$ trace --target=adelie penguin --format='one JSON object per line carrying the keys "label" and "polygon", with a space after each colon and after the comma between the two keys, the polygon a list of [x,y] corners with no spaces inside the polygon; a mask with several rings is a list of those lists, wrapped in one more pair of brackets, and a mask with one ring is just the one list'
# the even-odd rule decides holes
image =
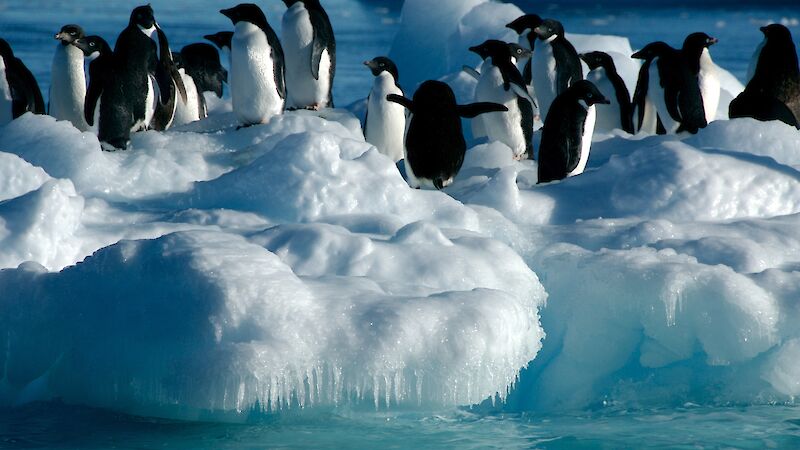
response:
{"label": "adelie penguin", "polygon": [[86,77],[84,67],[84,55],[82,51],[72,44],[77,40],[84,37],[84,31],[79,25],[69,24],[62,27],[55,37],[59,42],[56,46],[51,68],[51,81],[48,106],[48,114],[56,119],[70,121],[78,130],[85,131],[89,128],[83,113],[86,90]]}
{"label": "adelie penguin", "polygon": [[[543,20],[538,14],[524,14],[505,26],[515,31],[519,36],[519,45],[529,51],[533,51],[536,38],[536,34],[532,32],[535,28],[542,24]],[[531,59],[529,54],[526,58],[518,59],[518,66],[522,64],[522,75],[526,84],[530,85],[532,80],[531,69]]]}
{"label": "adelie penguin", "polygon": [[175,115],[174,126],[192,122],[207,117],[208,109],[203,92],[213,92],[220,99],[223,94],[223,83],[227,81],[227,72],[221,65],[218,51],[211,44],[197,43],[185,46],[179,54],[173,55],[186,88],[187,100],[179,102]]}
{"label": "adelie penguin", "polygon": [[543,126],[539,154],[538,183],[544,183],[580,174],[584,171],[589,155],[595,122],[595,104],[608,104],[609,100],[589,81],[579,80],[554,100]]}
{"label": "adelie penguin", "polygon": [[44,101],[39,87],[33,75],[20,59],[15,57],[12,48],[5,39],[0,39],[0,87],[0,126],[28,112],[36,114],[45,114]]}
{"label": "adelie penguin", "polygon": [[398,70],[395,64],[388,58],[380,56],[368,61],[364,62],[375,77],[373,86],[368,97],[366,114],[364,124],[364,133],[366,141],[376,146],[379,151],[396,162],[404,158],[404,149],[403,142],[406,120],[405,109],[400,105],[387,100],[387,96],[391,94],[403,96],[403,92],[398,82]]}
{"label": "adelie penguin", "polygon": [[[84,105],[83,116],[88,126],[95,129],[99,118],[100,110],[99,106],[103,91],[107,88],[114,89],[114,69],[113,52],[108,43],[102,38],[98,36],[86,36],[71,43],[83,52],[84,57],[90,60],[88,73],[89,77]],[[112,95],[105,98],[115,98]]]}
{"label": "adelie penguin", "polygon": [[583,69],[577,52],[570,42],[564,37],[564,29],[561,23],[552,19],[546,19],[533,30],[537,37],[531,63],[532,71],[532,80],[541,117],[545,121],[551,102],[575,82],[583,79]]}
{"label": "adelie penguin", "polygon": [[615,64],[611,56],[603,52],[596,51],[578,55],[586,63],[590,71],[585,78],[594,83],[598,90],[608,97],[611,103],[597,109],[596,129],[607,131],[615,129],[621,129],[628,133],[633,134],[632,108],[630,94],[624,82],[617,72]]}
{"label": "adelie penguin", "polygon": [[336,65],[336,43],[332,27],[327,14],[318,0],[283,0],[288,9],[283,16],[281,42],[284,47],[286,58],[286,75],[288,96],[287,107],[291,109],[308,109],[317,110],[327,107],[333,107],[332,89]]}
{"label": "adelie penguin", "polygon": [[636,87],[632,99],[632,122],[636,133],[642,132],[650,134],[667,134],[660,119],[654,102],[649,93],[651,64],[656,57],[660,55],[674,50],[664,42],[659,41],[648,44],[642,49],[632,55],[633,59],[640,59],[643,61],[639,71]]}
{"label": "adelie penguin", "polygon": [[515,159],[533,158],[532,136],[533,132],[533,101],[528,94],[524,80],[512,61],[511,47],[504,42],[496,40],[488,40],[478,46],[472,47],[469,50],[479,55],[484,61],[475,91],[475,101],[497,103],[505,106],[508,112],[491,112],[474,119],[483,123],[483,128],[489,140],[502,142],[510,148]]}
{"label": "adelie penguin", "polygon": [[219,11],[231,20],[235,27],[231,43],[231,63],[229,75],[229,84],[234,112],[242,126],[265,123],[275,116],[283,113],[286,98],[284,52],[276,34],[269,24],[262,10],[255,4],[243,3],[229,9]]}
{"label": "adelie penguin", "polygon": [[719,104],[721,89],[721,84],[717,68],[710,57],[709,47],[717,43],[718,40],[709,36],[705,33],[697,32],[687,36],[682,47],[682,51],[693,73],[697,74],[706,122],[710,123],[716,119],[716,115]]}
{"label": "adelie penguin", "polygon": [[448,85],[439,81],[429,80],[422,83],[415,93],[412,100],[402,96],[391,94],[387,96],[387,100],[400,104],[410,111],[409,125],[405,143],[406,149],[405,165],[407,180],[410,186],[414,188],[425,186],[441,189],[451,184],[463,163],[466,147],[460,117],[473,118],[480,114],[506,110],[505,106],[494,103],[474,103],[467,105],[457,105],[454,93]]}
{"label": "adelie penguin", "polygon": [[753,57],[755,64],[745,90],[729,105],[729,114],[730,118],[751,117],[761,121],[778,120],[800,129],[800,69],[796,49],[789,29],[779,24],[772,24],[761,28],[764,38],[763,42],[759,45]]}
{"label": "adelie penguin", "polygon": [[233,34],[233,32],[229,31],[221,31],[216,33],[202,36],[207,40],[211,42],[218,48],[220,52],[227,55],[228,68],[230,67],[231,49],[231,45]]}

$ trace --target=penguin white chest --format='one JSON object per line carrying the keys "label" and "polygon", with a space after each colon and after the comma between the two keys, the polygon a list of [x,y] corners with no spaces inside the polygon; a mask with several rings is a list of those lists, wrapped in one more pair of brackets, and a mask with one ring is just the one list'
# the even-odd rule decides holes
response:
{"label": "penguin white chest", "polygon": [[717,67],[713,62],[710,56],[708,49],[704,49],[701,55],[700,60],[699,82],[703,102],[706,121],[709,123],[715,120],[720,98],[721,85],[718,73]]}
{"label": "penguin white chest", "polygon": [[482,122],[486,135],[490,141],[499,141],[510,147],[514,156],[519,157],[527,151],[527,143],[522,127],[522,113],[519,108],[517,94],[512,90],[505,91],[502,73],[498,68],[488,60],[483,67],[480,78],[476,87],[475,98],[476,102],[492,102],[502,104],[507,108],[508,112],[489,112],[477,117]]}
{"label": "penguin white chest", "polygon": [[178,69],[186,90],[187,98],[186,103],[178,96],[176,110],[173,121],[173,126],[181,125],[202,119],[201,114],[199,96],[196,86],[192,77],[186,74],[184,69]]}
{"label": "penguin white chest", "polygon": [[404,134],[406,122],[405,108],[398,104],[386,101],[386,96],[390,94],[402,95],[402,91],[397,87],[392,76],[388,72],[383,72],[376,77],[368,99],[367,120],[365,131],[365,137],[368,142],[376,146],[378,150],[396,162],[404,158]]}
{"label": "penguin white chest", "polygon": [[77,128],[82,131],[88,130],[88,126],[83,115],[83,109],[86,93],[86,78],[84,68],[84,56],[81,50],[72,45],[63,45],[57,44],[51,68],[51,83],[49,99],[49,114],[59,120],[68,120]]}
{"label": "penguin white chest", "polygon": [[266,123],[273,115],[280,114],[283,110],[284,102],[278,93],[275,78],[275,66],[272,56],[272,50],[269,44],[265,33],[257,26],[248,22],[240,22],[236,24],[231,46],[230,90],[234,112],[242,123],[249,124]]}
{"label": "penguin white chest", "polygon": [[532,58],[531,66],[533,83],[541,116],[544,119],[549,108],[556,96],[557,67],[551,43],[546,41],[537,40],[535,43],[535,49]]}
{"label": "penguin white chest", "polygon": [[586,109],[586,116],[583,133],[581,138],[580,153],[579,161],[574,170],[567,174],[568,177],[574,176],[583,173],[587,164],[591,147],[596,118],[596,110],[595,105],[588,106],[580,100],[581,105]]}
{"label": "penguin white chest", "polygon": [[6,76],[6,70],[4,61],[2,57],[0,57],[0,125],[3,125],[13,120],[12,102],[12,98],[9,85],[8,84]]}
{"label": "penguin white chest", "polygon": [[291,6],[285,13],[282,20],[281,41],[285,53],[286,69],[287,103],[289,107],[297,108],[316,107],[320,108],[328,106],[332,81],[330,75],[332,61],[327,49],[323,50],[319,67],[319,79],[315,79],[312,72],[312,54],[314,34],[309,12],[301,1]]}
{"label": "penguin white chest", "polygon": [[594,70],[589,72],[586,78],[594,83],[598,89],[611,103],[607,105],[601,105],[596,112],[596,129],[604,131],[608,131],[622,128],[620,106],[616,96],[616,90],[613,84],[609,78],[604,67],[599,67]]}

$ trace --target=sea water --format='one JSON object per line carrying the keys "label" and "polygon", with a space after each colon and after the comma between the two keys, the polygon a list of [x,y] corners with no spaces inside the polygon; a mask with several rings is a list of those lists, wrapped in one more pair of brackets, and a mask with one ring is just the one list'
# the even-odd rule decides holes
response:
{"label": "sea water", "polygon": [[[439,411],[372,410],[366,409],[294,410],[278,415],[256,415],[244,424],[168,421],[52,402],[28,404],[0,411],[0,448],[348,448],[645,448],[800,448],[800,409],[784,405],[723,405],[714,407],[685,404],[675,407],[635,409],[609,404],[570,413],[548,413],[486,414],[465,407]],[[701,30],[721,40],[712,50],[715,61],[742,80],[755,45],[762,39],[758,27],[767,22],[782,22],[799,37],[800,6],[792,3],[713,5],[693,4],[689,7],[659,4],[614,6],[583,5],[572,1],[567,8],[548,4],[537,11],[525,2],[525,9],[561,19],[568,31],[589,34],[617,34],[629,37],[635,49],[657,38],[678,47],[686,34]],[[55,34],[63,23],[79,23],[91,34],[102,34],[112,43],[117,32],[126,24],[133,2],[86,1],[69,3],[35,0],[0,3],[0,36],[10,41],[18,56],[30,66],[46,95]],[[334,93],[337,104],[345,105],[365,97],[371,84],[369,72],[360,62],[388,52],[398,26],[399,2],[333,0],[325,2],[338,37],[338,67]],[[152,1],[160,25],[168,32],[174,50],[200,39],[202,35],[231,28],[227,20],[215,11],[228,5],[217,1]],[[284,6],[278,1],[260,3],[272,24],[278,24]]]}

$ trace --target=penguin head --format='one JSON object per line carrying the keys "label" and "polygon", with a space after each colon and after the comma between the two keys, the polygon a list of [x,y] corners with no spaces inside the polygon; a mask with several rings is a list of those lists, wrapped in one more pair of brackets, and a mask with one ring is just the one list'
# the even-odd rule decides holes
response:
{"label": "penguin head", "polygon": [[662,41],[656,41],[648,44],[640,50],[632,54],[631,57],[635,59],[651,60],[664,54],[668,52],[673,49],[669,45]]}
{"label": "penguin head", "polygon": [[371,60],[362,63],[367,66],[371,71],[374,76],[378,76],[381,73],[385,71],[391,74],[396,81],[400,80],[399,79],[398,69],[397,68],[393,61],[386,57],[382,56],[379,56]]}
{"label": "penguin head", "polygon": [[12,49],[9,43],[5,40],[1,38],[0,39],[0,57],[5,58],[3,59],[13,58],[14,54]]}
{"label": "penguin head", "polygon": [[79,26],[74,24],[63,25],[60,32],[55,35],[55,39],[61,41],[62,45],[67,45],[71,43],[80,38],[84,37],[84,33],[83,29]]}
{"label": "penguin head", "polygon": [[534,28],[533,31],[540,40],[545,41],[549,41],[559,36],[564,37],[564,30],[563,26],[559,21],[552,19],[544,19],[541,24]]}
{"label": "penguin head", "polygon": [[233,32],[229,31],[222,31],[214,34],[204,35],[204,39],[208,40],[218,47],[219,49],[223,49],[227,47],[229,49],[231,48],[231,44]]}
{"label": "penguin head", "polygon": [[222,66],[220,62],[219,53],[216,48],[209,44],[203,43],[193,43],[182,48],[176,61],[180,61],[180,63],[188,75],[192,77],[201,92],[214,92],[218,97],[222,97],[223,92],[223,82],[227,82],[228,73]]}
{"label": "penguin head", "polygon": [[613,59],[606,52],[595,51],[581,54],[578,56],[586,63],[590,70],[594,70],[601,67],[606,68],[612,67],[614,64]]}
{"label": "penguin head", "polygon": [[514,30],[517,34],[521,35],[527,30],[533,30],[537,27],[542,24],[543,20],[539,15],[535,14],[526,14],[519,17],[513,21],[507,24],[506,27]]}
{"label": "penguin head", "polygon": [[767,40],[786,41],[791,42],[792,38],[790,30],[785,26],[781,24],[774,23],[766,26],[760,27],[760,30],[764,35]]}
{"label": "penguin head", "polygon": [[83,51],[85,57],[96,57],[105,54],[110,54],[111,50],[109,45],[102,37],[93,35],[91,36],[86,36],[78,39],[71,44]]}
{"label": "penguin head", "polygon": [[137,25],[144,29],[151,29],[155,25],[155,21],[154,12],[150,4],[137,7],[132,10],[129,23],[132,25]]}
{"label": "penguin head", "polygon": [[495,61],[509,60],[512,56],[511,51],[507,43],[497,40],[490,39],[477,46],[470,47],[469,50],[479,55],[483,59],[491,58]]}
{"label": "penguin head", "polygon": [[593,83],[587,80],[579,80],[573,84],[565,93],[568,92],[577,100],[584,103],[588,107],[597,104],[610,104],[610,102],[597,88]]}
{"label": "penguin head", "polygon": [[247,22],[255,24],[258,24],[262,22],[266,23],[266,19],[262,10],[256,4],[250,3],[242,3],[232,8],[220,10],[220,12],[231,20],[234,25],[240,22]]}
{"label": "penguin head", "polygon": [[518,60],[522,58],[527,58],[532,55],[532,51],[519,45],[515,43],[508,43],[507,46],[511,54],[511,56]]}
{"label": "penguin head", "polygon": [[700,53],[705,49],[718,42],[718,40],[702,32],[696,32],[687,36],[683,44],[683,50],[687,51]]}

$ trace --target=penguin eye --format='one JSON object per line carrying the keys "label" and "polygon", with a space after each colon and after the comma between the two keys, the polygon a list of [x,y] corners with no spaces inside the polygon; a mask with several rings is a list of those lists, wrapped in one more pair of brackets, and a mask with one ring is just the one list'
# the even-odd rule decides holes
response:
{"label": "penguin eye", "polygon": [[380,62],[379,67],[385,67],[385,63],[381,63]]}
{"label": "penguin eye", "polygon": [[72,31],[74,32],[69,32],[70,35],[75,36],[76,34],[76,32]]}
{"label": "penguin eye", "polygon": [[89,43],[90,46],[93,47],[96,45],[94,42]]}

